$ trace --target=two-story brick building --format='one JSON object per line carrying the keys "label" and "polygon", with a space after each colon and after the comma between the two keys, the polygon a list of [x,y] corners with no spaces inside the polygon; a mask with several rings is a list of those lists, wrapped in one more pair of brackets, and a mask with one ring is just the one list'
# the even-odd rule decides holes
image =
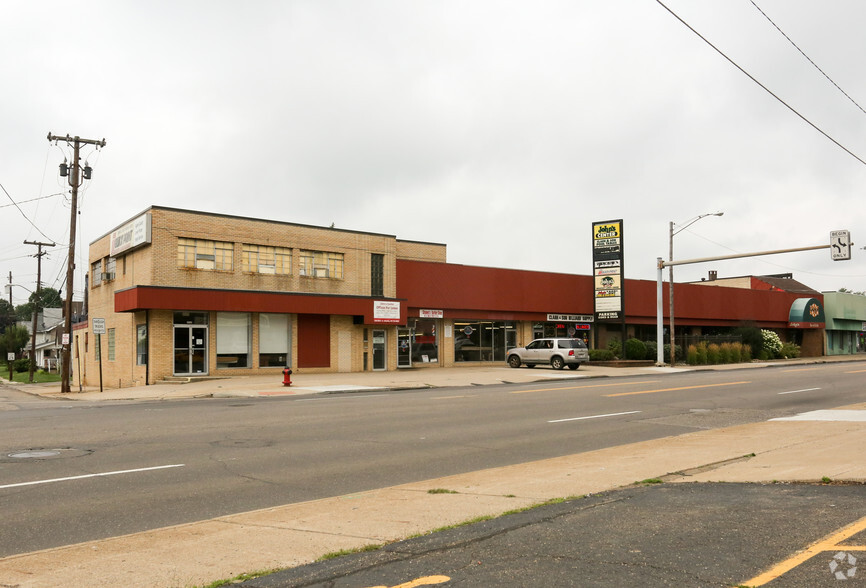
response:
{"label": "two-story brick building", "polygon": [[[101,365],[104,386],[117,387],[151,384],[171,376],[274,374],[277,379],[282,369],[349,372],[504,362],[506,349],[540,336],[579,336],[601,346],[624,331],[621,324],[595,323],[593,315],[594,276],[468,266],[447,263],[445,244],[404,240],[388,235],[153,206],[90,244],[87,322],[75,326],[72,369],[83,384],[97,384]],[[684,329],[737,326],[745,322],[783,332],[791,327],[790,312],[802,293],[677,284],[678,322]],[[626,280],[624,305],[628,335],[653,340],[656,308],[654,281]]]}

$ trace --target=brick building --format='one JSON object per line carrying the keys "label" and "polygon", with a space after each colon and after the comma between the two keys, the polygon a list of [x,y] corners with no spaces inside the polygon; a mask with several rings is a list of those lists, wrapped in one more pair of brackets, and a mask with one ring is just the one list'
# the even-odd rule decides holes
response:
{"label": "brick building", "polygon": [[[75,325],[73,347],[74,380],[93,386],[101,380],[107,388],[150,384],[174,376],[281,374],[281,370],[350,372],[504,362],[506,349],[540,336],[582,336],[593,346],[604,346],[609,338],[622,334],[624,326],[593,321],[593,276],[478,267],[446,263],[446,245],[398,239],[394,236],[153,206],[89,245],[88,321]],[[688,329],[736,327],[746,321],[782,332],[791,328],[789,313],[800,294],[792,292],[677,284],[678,324]],[[654,340],[655,282],[627,279],[625,306],[627,335]]]}

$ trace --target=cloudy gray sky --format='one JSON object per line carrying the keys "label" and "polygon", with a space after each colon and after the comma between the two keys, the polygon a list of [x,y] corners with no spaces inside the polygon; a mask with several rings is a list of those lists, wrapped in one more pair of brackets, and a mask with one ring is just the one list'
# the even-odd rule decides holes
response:
{"label": "cloudy gray sky", "polygon": [[[104,150],[83,150],[94,172],[81,193],[76,292],[82,292],[87,244],[152,204],[389,234],[405,239],[446,243],[452,263],[591,274],[591,222],[624,219],[627,277],[655,280],[655,258],[668,256],[668,222],[683,224],[700,214],[724,210],[723,218],[707,217],[675,236],[675,259],[685,259],[828,244],[830,230],[849,229],[856,244],[853,261],[832,262],[828,250],[679,267],[677,280],[698,280],[713,268],[723,276],[793,272],[795,278],[819,290],[866,289],[866,212],[863,205],[866,165],[827,139],[734,67],[654,0],[584,1],[379,0],[79,2],[5,0],[0,28],[0,111],[4,120],[0,147],[0,231],[0,280],[34,288],[37,250],[23,240],[69,242],[69,191],[56,169],[72,149],[47,142],[47,132],[108,140]],[[859,158],[866,159],[865,3],[858,0],[754,0],[757,4],[853,101],[840,92],[747,0],[665,0],[665,4],[765,86]],[[43,283],[59,289],[64,283],[66,246],[53,249],[44,262]],[[14,304],[25,302],[28,291],[14,287]]]}

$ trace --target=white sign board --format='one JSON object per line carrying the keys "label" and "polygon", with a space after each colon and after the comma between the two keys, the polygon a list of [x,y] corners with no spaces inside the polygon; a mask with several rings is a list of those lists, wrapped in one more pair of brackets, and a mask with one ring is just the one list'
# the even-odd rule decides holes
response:
{"label": "white sign board", "polygon": [[7,355],[7,360],[10,361],[10,362],[15,360],[15,353],[13,352],[8,352]]}
{"label": "white sign board", "polygon": [[99,335],[106,334],[106,327],[104,318],[92,318],[92,327],[93,333]]}
{"label": "white sign board", "polygon": [[374,301],[373,315],[374,323],[389,323],[396,324],[400,323],[400,303],[392,301]]}
{"label": "white sign board", "polygon": [[831,259],[835,261],[838,260],[851,260],[851,247],[850,232],[847,230],[837,230],[830,233],[830,241]]}
{"label": "white sign board", "polygon": [[132,249],[151,242],[151,230],[152,223],[150,213],[146,213],[111,233],[110,242],[110,256],[114,257],[119,254]]}
{"label": "white sign board", "polygon": [[61,342],[62,345],[65,346],[70,344],[70,338],[69,333],[62,333]]}

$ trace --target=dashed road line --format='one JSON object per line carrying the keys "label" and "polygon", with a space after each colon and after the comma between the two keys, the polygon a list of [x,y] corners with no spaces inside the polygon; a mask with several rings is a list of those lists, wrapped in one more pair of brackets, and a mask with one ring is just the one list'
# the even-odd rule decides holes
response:
{"label": "dashed road line", "polygon": [[637,411],[632,411],[615,413],[596,415],[587,416],[570,418],[553,420],[547,421],[549,423],[558,423],[563,422],[583,420],[601,418],[617,416],[639,413],[643,411],[635,410]]}
{"label": "dashed road line", "polygon": [[605,397],[616,397],[633,395],[648,394],[664,392],[688,390],[706,388],[729,386],[747,384],[752,383],[749,381],[741,381],[737,382],[732,382],[716,384],[697,385],[662,389],[627,392],[605,395]]}
{"label": "dashed road line", "polygon": [[820,390],[822,388],[807,388],[809,389],[794,390],[792,391],[780,392],[777,394],[782,395],[791,394],[805,392]]}
{"label": "dashed road line", "polygon": [[658,380],[648,380],[650,381],[627,382],[604,384],[593,384],[578,386],[560,387],[539,389],[511,391],[511,394],[517,394],[541,392],[558,391],[572,390],[609,387],[656,383]]}
{"label": "dashed road line", "polygon": [[59,478],[44,480],[10,484],[0,486],[0,489],[4,489],[27,486],[77,480],[98,477],[103,477],[124,474],[135,473],[172,468],[184,467],[186,464],[174,464],[167,465],[117,471],[99,473]]}

